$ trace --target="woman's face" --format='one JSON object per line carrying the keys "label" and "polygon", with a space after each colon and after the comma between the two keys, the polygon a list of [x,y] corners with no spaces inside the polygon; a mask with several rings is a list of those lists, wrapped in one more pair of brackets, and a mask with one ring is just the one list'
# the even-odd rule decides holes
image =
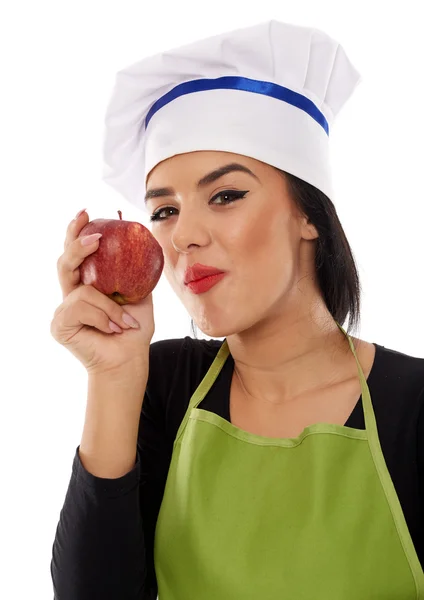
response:
{"label": "woman's face", "polygon": [[[275,323],[275,317],[283,314],[290,317],[292,311],[296,312],[307,299],[305,293],[307,282],[299,288],[298,280],[314,273],[314,259],[316,231],[297,210],[289,195],[285,179],[271,166],[243,155],[213,151],[199,151],[174,156],[158,164],[150,173],[147,180],[147,192],[157,188],[172,188],[169,194],[147,200],[149,215],[156,214],[160,217],[152,223],[152,233],[162,247],[165,259],[164,272],[171,286],[201,331],[212,337],[226,337],[260,324]],[[211,266],[227,273],[220,282],[206,292],[195,295],[184,283],[185,269],[195,263]],[[198,182],[212,171],[232,163],[238,163],[250,170],[255,176],[239,171],[230,172],[213,181],[198,187]],[[232,192],[246,194],[226,205]]]}

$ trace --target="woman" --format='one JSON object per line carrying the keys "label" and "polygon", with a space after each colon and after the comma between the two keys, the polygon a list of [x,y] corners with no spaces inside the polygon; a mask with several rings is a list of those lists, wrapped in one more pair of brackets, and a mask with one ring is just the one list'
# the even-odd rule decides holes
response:
{"label": "woman", "polygon": [[[168,600],[199,599],[295,598],[310,599],[424,598],[424,482],[424,361],[348,335],[341,325],[349,314],[349,329],[359,321],[359,283],[353,257],[333,205],[328,153],[329,125],[360,79],[340,46],[322,32],[273,22],[225,34],[135,64],[120,75],[108,112],[105,158],[109,168],[108,181],[139,207],[142,201],[151,215],[152,231],[164,251],[166,277],[199,328],[214,340],[183,339],[158,341],[149,346],[149,369],[139,424],[136,465],[118,477],[101,477],[89,468],[89,457],[76,451],[73,473],[53,546],[52,575],[57,598],[135,598]],[[68,230],[73,245],[88,217],[85,212]],[[203,278],[211,266],[218,274]]]}

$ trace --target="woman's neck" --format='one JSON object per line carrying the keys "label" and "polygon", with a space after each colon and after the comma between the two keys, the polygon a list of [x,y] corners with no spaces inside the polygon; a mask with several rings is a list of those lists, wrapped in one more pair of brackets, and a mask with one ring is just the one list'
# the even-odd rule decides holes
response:
{"label": "woman's neck", "polygon": [[[251,397],[275,403],[282,403],[297,396],[329,386],[357,375],[357,366],[346,337],[329,313],[311,319],[311,316],[285,323],[262,324],[261,331],[258,325],[253,328],[227,337],[227,343],[235,364],[234,368],[242,386]],[[353,338],[355,349],[360,340]]]}

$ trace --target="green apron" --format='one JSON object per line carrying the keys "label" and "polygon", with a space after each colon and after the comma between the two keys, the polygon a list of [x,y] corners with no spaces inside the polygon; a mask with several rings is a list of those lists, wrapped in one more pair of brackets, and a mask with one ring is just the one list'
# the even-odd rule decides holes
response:
{"label": "green apron", "polygon": [[366,429],[362,430],[334,424],[319,423],[307,426],[297,438],[269,438],[244,431],[214,413],[197,408],[214,383],[229,354],[227,340],[223,342],[211,366],[193,395],[176,437],[163,499],[157,522],[154,551],[159,600],[395,600],[424,599],[424,575],[382,453],[368,386],[351,339],[337,322],[347,338],[358,367]]}

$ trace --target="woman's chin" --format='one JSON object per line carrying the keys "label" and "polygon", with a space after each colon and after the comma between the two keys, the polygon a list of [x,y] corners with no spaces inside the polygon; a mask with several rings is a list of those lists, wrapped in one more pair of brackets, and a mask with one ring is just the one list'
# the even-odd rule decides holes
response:
{"label": "woman's chin", "polygon": [[199,319],[197,320],[192,316],[194,325],[204,334],[212,338],[225,338],[238,332],[238,329],[234,325],[234,321],[230,324],[229,322],[225,323],[220,318],[220,322],[216,321],[208,320],[207,324],[204,320]]}

